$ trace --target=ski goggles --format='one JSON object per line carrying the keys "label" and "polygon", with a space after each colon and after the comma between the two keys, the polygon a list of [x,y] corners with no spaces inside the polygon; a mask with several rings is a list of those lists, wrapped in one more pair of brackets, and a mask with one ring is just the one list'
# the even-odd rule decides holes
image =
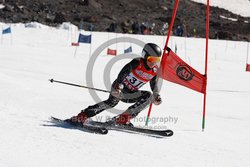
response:
{"label": "ski goggles", "polygon": [[152,63],[156,63],[160,62],[160,57],[150,56],[148,56],[147,59],[147,61]]}

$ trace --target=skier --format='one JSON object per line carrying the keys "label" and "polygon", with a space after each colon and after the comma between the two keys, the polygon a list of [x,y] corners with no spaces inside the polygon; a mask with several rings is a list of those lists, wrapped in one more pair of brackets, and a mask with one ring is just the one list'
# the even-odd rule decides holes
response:
{"label": "skier", "polygon": [[[142,51],[142,58],[136,58],[124,66],[118,75],[117,79],[113,83],[111,87],[111,92],[108,99],[94,105],[90,106],[83,110],[76,116],[72,117],[67,121],[84,123],[87,119],[96,115],[107,109],[115,107],[118,103],[120,101],[128,103],[134,103],[126,111],[112,119],[114,124],[134,126],[130,123],[130,119],[135,117],[145,108],[152,102],[156,105],[161,104],[162,100],[159,94],[157,83],[157,75],[159,68],[160,58],[162,53],[161,48],[157,45],[153,43],[146,43]],[[140,87],[150,81],[150,86],[153,93],[147,91],[143,91],[139,90]]]}

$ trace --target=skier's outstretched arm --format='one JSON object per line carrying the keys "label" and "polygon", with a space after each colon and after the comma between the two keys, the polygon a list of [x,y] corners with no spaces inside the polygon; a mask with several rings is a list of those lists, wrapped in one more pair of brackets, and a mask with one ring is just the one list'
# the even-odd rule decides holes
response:
{"label": "skier's outstretched arm", "polygon": [[153,101],[155,105],[158,105],[162,103],[162,100],[160,96],[158,87],[157,82],[157,76],[156,76],[150,81],[150,85],[152,92],[153,90]]}
{"label": "skier's outstretched arm", "polygon": [[157,76],[155,76],[155,78],[154,76],[150,82],[150,86],[153,93],[155,95],[159,94],[159,91],[157,83]]}

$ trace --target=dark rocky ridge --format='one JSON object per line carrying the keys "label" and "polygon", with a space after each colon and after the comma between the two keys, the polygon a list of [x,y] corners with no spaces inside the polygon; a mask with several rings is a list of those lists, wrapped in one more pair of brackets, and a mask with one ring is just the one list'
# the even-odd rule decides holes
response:
{"label": "dark rocky ridge", "polygon": [[[170,23],[172,13],[175,0],[160,0],[162,1],[154,0],[0,0],[0,4],[4,4],[5,8],[0,9],[0,21],[3,22],[13,23],[22,22],[24,23],[34,21],[52,26],[56,26],[63,22],[70,22],[80,27],[81,22],[94,24],[94,31],[105,31],[111,23],[116,23],[117,27],[116,32],[122,32],[122,26],[126,20],[130,20],[130,22],[138,21],[139,23],[146,22],[155,23],[154,33],[158,35],[158,32],[166,22]],[[216,32],[220,39],[249,40],[250,32],[250,17],[243,17],[234,14],[226,10],[215,7],[210,7],[210,37],[214,39]],[[179,25],[184,24],[186,27],[186,31],[189,36],[196,36],[205,37],[205,19],[206,6],[202,4],[196,3],[189,0],[181,0],[179,6],[174,26],[174,30]],[[229,19],[221,18],[220,15],[230,18],[234,18],[238,21],[232,21]],[[195,28],[197,32],[193,32]]]}

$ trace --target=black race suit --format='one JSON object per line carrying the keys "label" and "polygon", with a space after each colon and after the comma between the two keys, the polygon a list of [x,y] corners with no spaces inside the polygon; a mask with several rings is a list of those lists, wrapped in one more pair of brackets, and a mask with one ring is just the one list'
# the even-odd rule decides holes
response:
{"label": "black race suit", "polygon": [[[106,100],[91,106],[88,106],[86,109],[82,110],[86,113],[87,117],[92,117],[107,109],[115,107],[119,102],[121,100],[122,102],[129,103],[134,103],[134,104],[130,106],[127,110],[130,114],[132,118],[136,117],[139,113],[141,111],[150,104],[153,98],[153,96],[158,95],[158,91],[157,84],[156,80],[157,76],[154,76],[150,81],[150,85],[152,92],[153,90],[153,95],[151,92],[147,91],[139,91],[141,90],[132,91],[126,87],[123,83],[124,87],[121,92],[122,99],[112,96],[114,95],[110,94],[108,99]],[[131,73],[132,70],[138,68],[136,67],[140,64],[140,60],[143,59],[144,64],[143,62],[145,68],[148,70],[152,70],[146,64],[145,60],[142,58],[135,58],[130,62],[123,67],[119,74],[117,78],[113,83],[111,89],[111,90],[114,89],[115,85],[120,84],[121,84],[126,76]]]}

